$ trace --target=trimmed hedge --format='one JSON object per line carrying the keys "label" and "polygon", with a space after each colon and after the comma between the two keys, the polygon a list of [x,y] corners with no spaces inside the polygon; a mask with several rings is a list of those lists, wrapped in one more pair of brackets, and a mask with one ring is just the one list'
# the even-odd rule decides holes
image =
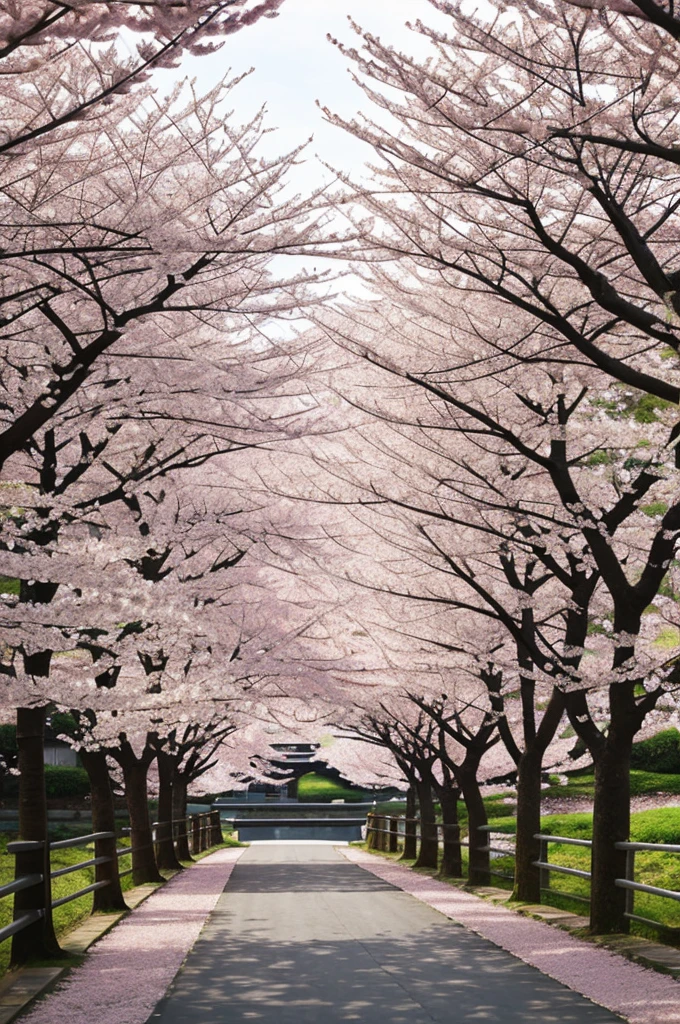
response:
{"label": "trimmed hedge", "polygon": [[82,798],[90,794],[89,780],[86,771],[81,767],[53,765],[45,765],[46,798]]}
{"label": "trimmed hedge", "polygon": [[631,768],[650,772],[666,774],[680,774],[680,733],[675,727],[658,733],[647,739],[634,744],[631,756]]}

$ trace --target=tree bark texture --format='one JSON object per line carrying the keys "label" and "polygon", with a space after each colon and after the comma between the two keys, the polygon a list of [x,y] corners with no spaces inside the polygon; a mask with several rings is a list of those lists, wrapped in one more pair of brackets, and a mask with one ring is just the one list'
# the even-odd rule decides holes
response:
{"label": "tree bark texture", "polygon": [[604,750],[595,763],[595,790],[594,794],[590,929],[595,935],[629,931],[629,921],[625,918],[626,890],[615,885],[615,879],[626,877],[626,851],[615,850],[615,842],[628,842],[630,827],[630,758],[632,738],[610,736]]}
{"label": "tree bark texture", "polygon": [[[540,903],[540,870],[533,865],[540,857],[540,841],[533,839],[540,831],[541,793],[541,778],[544,754],[556,733],[564,713],[566,697],[555,687],[539,724],[536,728],[535,685],[533,679],[522,679],[522,692],[524,751],[520,750],[501,726],[499,731],[517,767],[516,849],[515,858],[515,877],[513,898],[532,903]],[[587,621],[580,624],[584,631],[587,627]],[[584,639],[579,635],[575,642]]]}
{"label": "tree bark texture", "polygon": [[172,870],[181,870],[182,866],[175,852],[172,823],[173,807],[172,792],[173,792],[176,758],[160,749],[157,754],[159,782],[158,821],[156,833],[157,841],[157,865],[159,869]]}
{"label": "tree bark texture", "polygon": [[406,814],[404,844],[404,849],[400,859],[409,860],[415,860],[417,856],[417,838],[416,840],[417,827],[415,822],[416,812],[416,798],[414,786],[412,783],[408,789],[406,795]]}
{"label": "tree bark texture", "polygon": [[541,898],[540,883],[540,870],[532,863],[540,859],[540,841],[533,837],[540,832],[542,751],[526,750],[522,755],[518,764],[516,838],[514,898],[520,900],[533,903],[539,903]]}
{"label": "tree bark texture", "polygon": [[626,891],[615,884],[615,879],[626,877],[626,852],[616,850],[615,843],[628,841],[630,826],[630,760],[633,741],[644,716],[637,704],[634,681],[628,680],[609,687],[610,722],[605,736],[590,719],[584,696],[578,692],[568,697],[569,717],[576,731],[588,746],[593,758],[595,777],[592,846],[591,878],[590,929],[593,934],[606,934],[629,931],[629,922],[625,917]]}
{"label": "tree bark texture", "polygon": [[460,788],[448,786],[439,786],[438,791],[443,823],[443,851],[440,872],[443,876],[462,877],[463,873],[462,860],[462,849],[460,843],[460,827],[458,821],[458,800],[460,796]]}
{"label": "tree bark texture", "polygon": [[417,798],[420,812],[420,829],[421,839],[419,852],[414,867],[438,868],[438,833],[431,786],[429,782],[421,781],[416,783]]}
{"label": "tree bark texture", "polygon": [[469,843],[468,882],[472,885],[488,885],[490,881],[490,859],[488,850],[483,849],[488,845],[488,833],[480,829],[487,824],[487,814],[475,772],[459,770],[458,777],[468,815],[468,839]]}
{"label": "tree bark texture", "polygon": [[[88,775],[91,794],[92,832],[116,832],[115,809],[110,776],[105,752],[101,750],[94,751],[80,750],[80,757],[83,766]],[[105,856],[110,858],[109,862],[95,865],[95,882],[104,881],[108,883],[105,887],[94,892],[93,912],[110,912],[128,909],[122,893],[119,874],[119,861],[116,853],[117,841],[115,837],[111,839],[102,839],[97,841],[97,856]]]}
{"label": "tree bark texture", "polygon": [[19,841],[40,843],[40,848],[17,854],[17,875],[37,874],[43,876],[43,882],[14,894],[14,919],[32,911],[43,910],[41,918],[12,937],[11,965],[23,964],[30,960],[55,957],[62,955],[54,931],[52,917],[49,842],[44,767],[44,732],[46,708],[17,708],[17,736],[19,780]]}
{"label": "tree bark texture", "polygon": [[175,823],[176,847],[177,857],[183,861],[192,861],[189,842],[191,825],[187,818],[187,794],[188,784],[186,779],[181,772],[176,771],[172,789],[173,818]]}
{"label": "tree bark texture", "polygon": [[130,819],[132,854],[133,882],[137,885],[152,882],[162,882],[163,878],[158,870],[153,845],[147,793],[147,774],[152,758],[144,756],[138,760],[130,746],[127,742],[111,752],[123,770],[126,800]]}
{"label": "tree bark texture", "polygon": [[222,844],[223,840],[220,811],[217,809],[210,811],[211,819],[211,834],[210,845],[214,846]]}

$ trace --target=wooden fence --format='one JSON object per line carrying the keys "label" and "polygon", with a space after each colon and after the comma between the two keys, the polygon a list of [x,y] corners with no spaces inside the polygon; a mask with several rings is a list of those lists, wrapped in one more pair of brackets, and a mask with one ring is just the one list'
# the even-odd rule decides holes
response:
{"label": "wooden fence", "polygon": [[[17,841],[8,843],[7,854],[15,856],[14,881],[0,887],[0,899],[14,896],[13,919],[10,924],[0,929],[0,942],[13,939],[11,965],[18,965],[30,959],[32,948],[41,948],[41,938],[48,907],[52,910],[67,903],[112,884],[115,877],[124,877],[132,872],[132,867],[120,871],[119,859],[129,856],[138,849],[123,845],[116,848],[114,857],[103,852],[104,843],[113,839],[124,840],[130,829],[124,829],[121,833],[101,832],[54,842]],[[154,823],[151,837],[156,850],[164,841],[179,844],[182,839],[188,840],[185,848],[192,854],[200,853],[222,841],[221,823],[218,810],[167,823]],[[95,882],[55,900],[51,896],[52,880],[91,867],[95,867]],[[55,870],[51,869],[51,852],[74,847],[85,847],[94,845],[94,855],[76,864]]]}
{"label": "wooden fence", "polygon": [[[680,902],[680,891],[672,890],[642,883],[635,881],[635,853],[642,851],[680,854],[680,845],[625,842],[617,842],[616,848],[626,852],[626,864],[625,877],[615,879],[615,885],[627,890],[625,918],[680,937],[680,928],[673,928],[647,917],[635,914],[634,903],[635,892],[640,892]],[[591,871],[561,865],[549,859],[549,843],[593,849],[591,840],[543,834],[537,834],[534,838],[540,842],[539,860],[533,862],[540,872],[541,894],[551,894],[589,904],[589,897],[574,893],[557,890],[551,886],[550,873],[562,874],[590,881]],[[369,814],[367,824],[367,845],[371,848],[385,852],[398,852],[408,834],[418,840],[422,838],[420,831],[420,820],[385,815]],[[514,855],[513,849],[491,845],[491,833],[506,836],[509,842],[515,834],[486,825],[479,829],[490,835],[487,843],[478,849],[501,857]],[[493,870],[493,860],[490,875],[512,880],[513,875],[507,872]],[[458,826],[449,826],[437,822],[434,826],[442,837],[445,829]],[[462,840],[449,840],[460,846],[469,848],[469,842]]]}

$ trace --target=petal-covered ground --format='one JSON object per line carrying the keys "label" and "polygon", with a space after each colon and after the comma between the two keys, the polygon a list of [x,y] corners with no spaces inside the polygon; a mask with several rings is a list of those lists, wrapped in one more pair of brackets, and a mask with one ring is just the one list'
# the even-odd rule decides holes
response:
{"label": "petal-covered ground", "polygon": [[91,948],[83,965],[71,971],[52,993],[39,1002],[21,1021],[28,1024],[144,1024],[170,984],[226,885],[234,865],[244,850],[231,848],[218,851],[178,874],[137,908]]}
{"label": "petal-covered ground", "polygon": [[448,884],[412,871],[406,867],[351,847],[341,850],[347,858],[511,953],[572,989],[625,1018],[633,1024],[680,1024],[680,984],[670,977],[648,970],[604,949],[543,923],[520,915],[502,906],[496,905]]}

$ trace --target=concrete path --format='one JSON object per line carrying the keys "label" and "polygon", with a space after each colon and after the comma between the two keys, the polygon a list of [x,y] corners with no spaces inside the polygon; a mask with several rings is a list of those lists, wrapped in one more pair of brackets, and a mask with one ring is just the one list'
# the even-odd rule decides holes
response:
{"label": "concrete path", "polygon": [[622,1019],[585,999],[395,887],[347,860],[329,846],[251,846],[235,867],[224,892],[169,991],[149,1019],[149,1024],[336,1024],[349,1021],[367,1024],[452,1024],[482,1021],[489,1024],[613,1024]]}

